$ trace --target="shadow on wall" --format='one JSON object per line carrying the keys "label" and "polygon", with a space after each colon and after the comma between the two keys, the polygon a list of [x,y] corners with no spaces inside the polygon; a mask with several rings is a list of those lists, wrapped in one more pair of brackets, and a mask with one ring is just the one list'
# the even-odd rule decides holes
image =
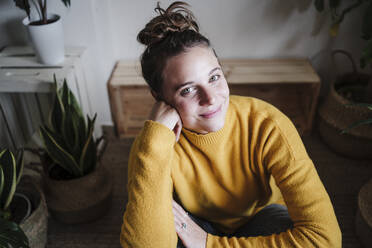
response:
{"label": "shadow on wall", "polygon": [[13,18],[5,22],[4,26],[6,34],[5,36],[9,38],[9,43],[13,45],[20,45],[20,46],[24,45],[28,45],[28,39],[27,34],[25,28],[22,23],[23,18]]}
{"label": "shadow on wall", "polygon": [[305,0],[301,1],[295,0],[288,0],[284,1],[276,0],[268,4],[266,4],[267,8],[263,11],[263,17],[266,21],[270,21],[273,27],[274,28],[279,26],[287,21],[291,16],[294,11],[296,11],[300,13],[306,12],[308,9],[313,7],[313,3],[312,5],[313,0]]}

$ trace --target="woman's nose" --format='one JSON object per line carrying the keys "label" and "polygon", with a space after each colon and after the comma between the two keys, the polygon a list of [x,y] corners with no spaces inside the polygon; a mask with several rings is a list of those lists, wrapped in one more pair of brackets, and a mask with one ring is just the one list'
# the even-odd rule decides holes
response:
{"label": "woman's nose", "polygon": [[216,97],[215,93],[213,89],[209,89],[203,88],[199,91],[201,92],[200,99],[200,105],[213,105],[215,103]]}

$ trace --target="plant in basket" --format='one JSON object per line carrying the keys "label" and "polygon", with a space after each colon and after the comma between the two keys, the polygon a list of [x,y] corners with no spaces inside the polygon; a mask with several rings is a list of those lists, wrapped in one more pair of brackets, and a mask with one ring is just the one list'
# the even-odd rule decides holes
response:
{"label": "plant in basket", "polygon": [[371,75],[359,72],[352,57],[348,52],[341,50],[336,50],[332,52],[332,59],[337,54],[342,54],[348,57],[351,62],[353,70],[354,71],[338,75],[334,81],[330,85],[329,93],[322,104],[319,109],[319,133],[323,140],[332,149],[341,155],[359,159],[372,158],[372,129],[364,125],[358,125],[346,132],[341,132],[360,119],[367,119],[371,117],[371,112],[364,105],[372,102],[372,90]]}
{"label": "plant in basket", "polygon": [[9,149],[5,149],[0,152],[0,241],[0,247],[21,247],[44,248],[47,240],[47,208],[41,191],[36,186],[31,183],[27,177],[22,177],[24,165],[23,150],[19,150],[15,157]]}
{"label": "plant in basket", "polygon": [[107,143],[102,135],[96,142],[93,134],[96,115],[91,119],[88,115],[86,122],[81,109],[74,95],[69,88],[65,79],[62,87],[58,89],[56,77],[54,78],[55,84],[55,92],[54,103],[50,114],[49,125],[45,125],[40,128],[40,133],[44,146],[43,150],[39,153],[42,162],[45,182],[45,191],[48,207],[52,215],[59,220],[66,223],[77,223],[84,222],[95,219],[107,211],[111,198],[112,184],[107,170],[99,162]]}
{"label": "plant in basket", "polygon": [[12,153],[9,150],[5,149],[0,152],[0,247],[29,247],[28,239],[24,232],[19,225],[20,223],[15,222],[14,218],[19,219],[27,218],[27,212],[29,212],[31,206],[23,205],[23,209],[26,209],[19,216],[15,216],[12,212],[10,206],[12,202],[16,189],[18,183],[22,174],[23,166],[23,161],[19,161],[16,163],[15,159]]}

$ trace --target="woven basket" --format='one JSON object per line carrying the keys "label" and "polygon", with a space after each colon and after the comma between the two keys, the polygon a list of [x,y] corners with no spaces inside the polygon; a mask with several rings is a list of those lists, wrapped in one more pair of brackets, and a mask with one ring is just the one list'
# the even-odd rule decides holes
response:
{"label": "woven basket", "polygon": [[44,196],[40,188],[27,178],[23,177],[17,189],[18,192],[21,192],[27,196],[31,202],[35,209],[31,214],[25,221],[20,224],[20,226],[25,233],[29,240],[30,248],[42,248],[46,247],[47,241],[48,212]]}
{"label": "woven basket", "polygon": [[372,241],[372,178],[360,189],[358,196],[358,208],[355,223],[356,234],[364,246],[365,247],[371,247]]}
{"label": "woven basket", "polygon": [[48,176],[45,176],[45,193],[48,207],[52,216],[59,221],[64,223],[73,224],[88,222],[96,219],[107,212],[111,204],[112,182],[108,172],[101,164],[98,164],[95,170],[89,174],[80,178],[69,180],[56,180],[52,179]]}
{"label": "woven basket", "polygon": [[327,143],[331,149],[340,154],[350,157],[363,159],[364,158],[372,158],[372,129],[370,125],[361,125],[349,130],[346,134],[341,134],[341,132],[357,121],[364,120],[372,117],[372,111],[371,111],[365,107],[353,105],[352,102],[339,94],[338,90],[349,85],[363,87],[367,85],[370,79],[370,75],[359,73],[356,70],[355,64],[349,54],[355,71],[338,76],[335,81],[331,84],[329,93],[323,104],[319,107],[319,131],[321,136],[325,143]]}

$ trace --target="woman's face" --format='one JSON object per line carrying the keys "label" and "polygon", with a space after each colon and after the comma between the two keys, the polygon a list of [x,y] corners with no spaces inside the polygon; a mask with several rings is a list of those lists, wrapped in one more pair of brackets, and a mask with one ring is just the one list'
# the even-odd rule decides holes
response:
{"label": "woman's face", "polygon": [[229,102],[229,89],[224,75],[217,59],[212,49],[204,46],[196,46],[188,49],[186,52],[170,58],[167,62],[163,71],[163,75],[162,95],[165,101],[177,110],[181,118],[183,127],[198,133],[204,134],[217,131],[223,127]]}

